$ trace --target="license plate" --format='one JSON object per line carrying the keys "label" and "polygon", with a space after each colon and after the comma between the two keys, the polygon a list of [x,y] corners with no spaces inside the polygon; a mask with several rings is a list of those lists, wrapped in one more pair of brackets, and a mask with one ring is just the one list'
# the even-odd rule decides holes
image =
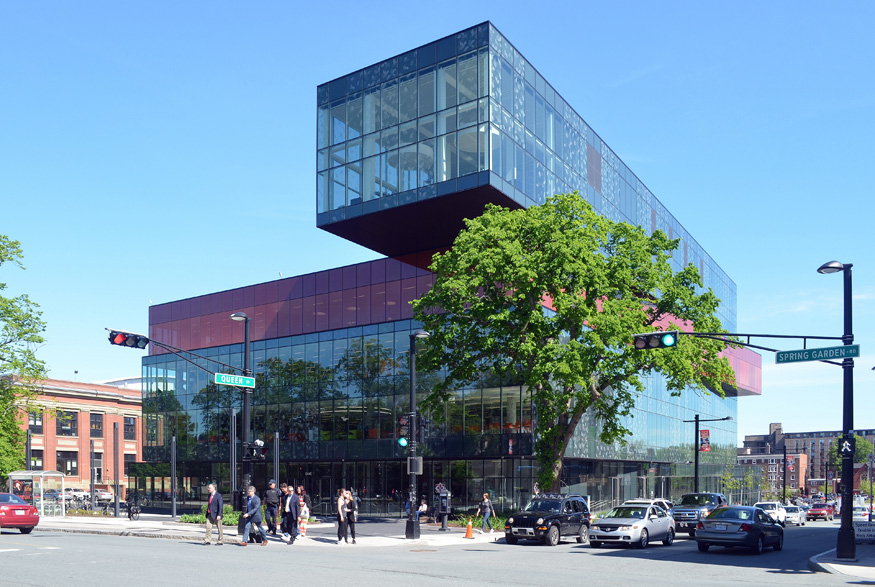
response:
{"label": "license plate", "polygon": [[25,510],[15,510],[16,515],[25,515]]}
{"label": "license plate", "polygon": [[715,524],[714,529],[720,531],[725,531],[727,528],[727,526],[723,524]]}

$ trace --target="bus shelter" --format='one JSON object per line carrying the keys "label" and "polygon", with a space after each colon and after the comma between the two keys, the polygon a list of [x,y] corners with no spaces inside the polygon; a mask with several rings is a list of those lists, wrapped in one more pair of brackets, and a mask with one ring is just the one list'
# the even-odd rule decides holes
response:
{"label": "bus shelter", "polygon": [[8,488],[10,492],[38,508],[40,513],[40,517],[49,516],[65,516],[65,475],[58,471],[14,471],[9,474]]}

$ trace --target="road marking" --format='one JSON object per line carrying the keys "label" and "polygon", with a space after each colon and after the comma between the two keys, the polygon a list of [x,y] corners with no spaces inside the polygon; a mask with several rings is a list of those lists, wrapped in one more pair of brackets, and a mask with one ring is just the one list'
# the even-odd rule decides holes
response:
{"label": "road marking", "polygon": [[21,549],[0,549],[0,553],[5,552],[16,552],[20,550]]}

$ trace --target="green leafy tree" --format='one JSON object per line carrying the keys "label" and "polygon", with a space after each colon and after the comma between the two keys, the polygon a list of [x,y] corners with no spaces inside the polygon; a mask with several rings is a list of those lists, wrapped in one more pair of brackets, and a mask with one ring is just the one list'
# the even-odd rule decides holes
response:
{"label": "green leafy tree", "polygon": [[726,343],[700,338],[682,337],[674,349],[638,350],[631,344],[633,333],[691,325],[704,332],[723,332],[715,312],[720,302],[711,290],[703,290],[700,274],[692,264],[675,273],[669,262],[679,243],[658,230],[648,237],[642,228],[600,217],[577,192],[550,197],[544,205],[513,211],[489,204],[482,216],[468,221],[449,251],[436,255],[430,268],[436,275],[434,287],[414,304],[414,315],[433,336],[423,344],[422,367],[446,370],[447,375],[428,398],[430,403],[445,400],[451,392],[492,372],[511,376],[529,389],[537,416],[535,452],[539,465],[539,485],[559,490],[559,476],[565,451],[583,415],[588,412],[598,418],[603,443],[623,442],[630,432],[623,424],[643,388],[642,374],[661,372],[674,395],[685,389],[723,394],[722,385],[734,385],[734,375],[726,358],[719,356]]}
{"label": "green leafy tree", "polygon": [[[34,401],[38,393],[38,382],[46,376],[45,364],[36,357],[36,349],[44,341],[42,334],[45,329],[38,306],[25,295],[10,298],[0,295],[0,481],[5,481],[10,471],[25,468],[24,445],[26,434],[20,427],[20,417],[30,411],[43,411]],[[20,243],[0,234],[0,266],[10,263],[23,269]],[[0,281],[0,293],[6,289],[6,284]]]}
{"label": "green leafy tree", "polygon": [[[875,446],[865,438],[854,434],[856,440],[855,444],[854,463],[866,463],[870,453],[875,452]],[[842,440],[841,434],[830,444],[828,455],[828,462],[831,468],[836,471],[841,471],[841,457],[839,450]]]}

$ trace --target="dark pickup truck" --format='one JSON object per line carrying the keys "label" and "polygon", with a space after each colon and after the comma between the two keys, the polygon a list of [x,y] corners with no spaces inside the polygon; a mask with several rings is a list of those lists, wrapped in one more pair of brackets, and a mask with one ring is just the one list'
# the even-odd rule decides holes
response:
{"label": "dark pickup truck", "polygon": [[695,535],[696,526],[699,520],[705,517],[718,507],[728,505],[728,501],[723,494],[713,493],[693,493],[689,494],[684,494],[672,509],[672,515],[676,523],[676,532],[687,532],[691,537]]}

